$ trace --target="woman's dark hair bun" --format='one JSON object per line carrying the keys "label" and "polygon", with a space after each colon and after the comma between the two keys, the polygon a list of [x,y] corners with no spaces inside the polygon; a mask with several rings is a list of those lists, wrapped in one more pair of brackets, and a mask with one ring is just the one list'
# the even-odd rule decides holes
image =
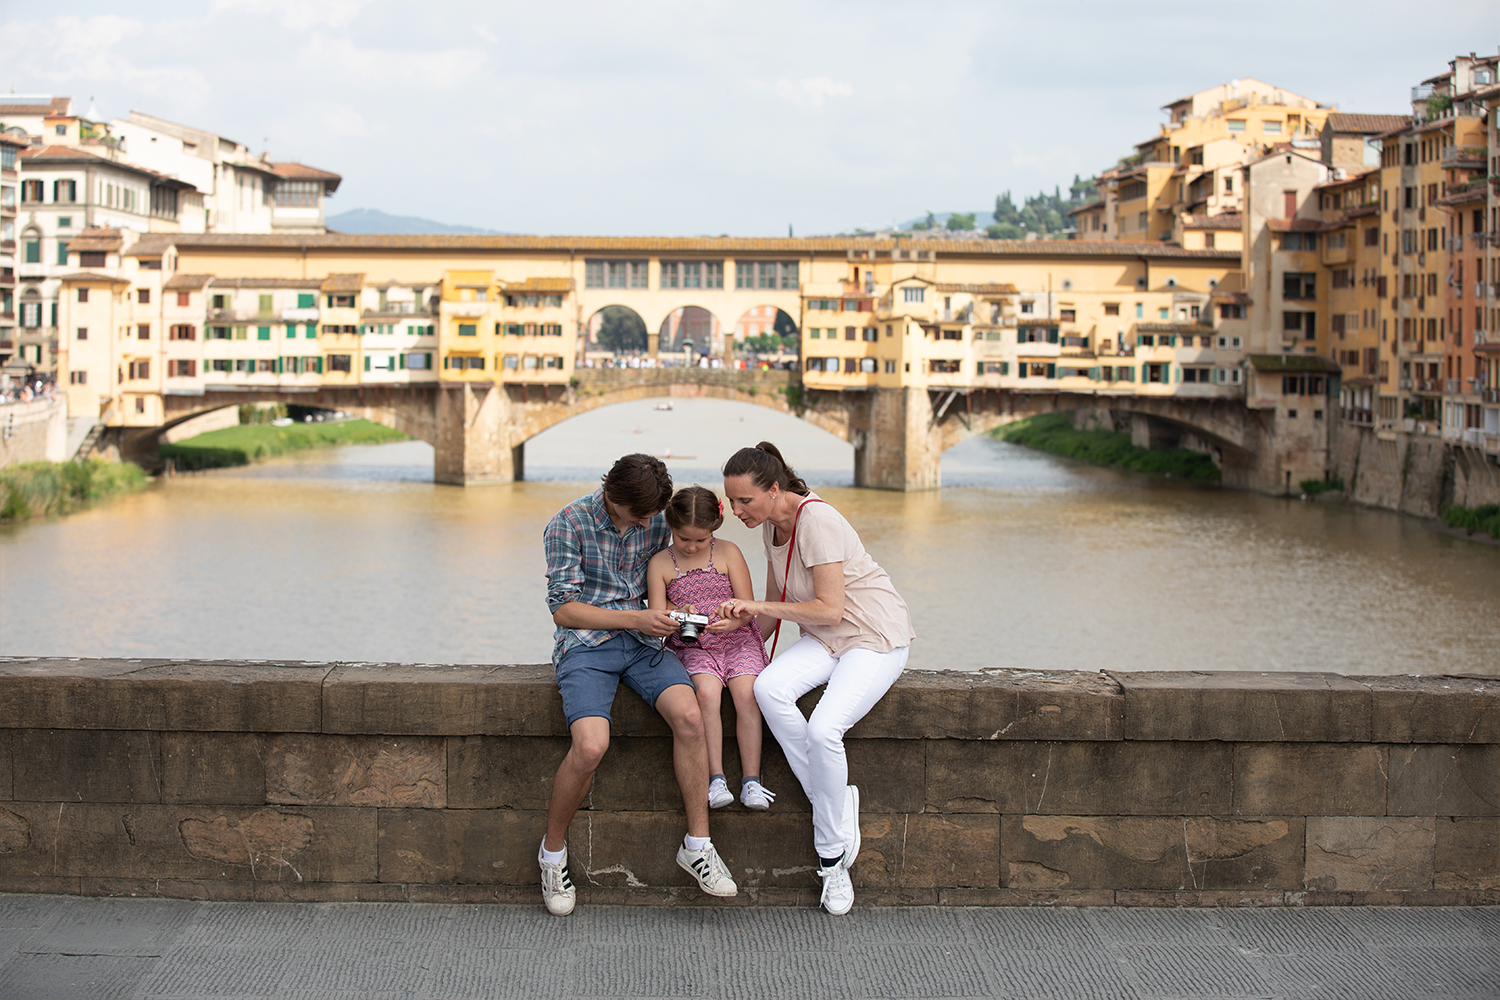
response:
{"label": "woman's dark hair bun", "polygon": [[753,448],[741,448],[727,461],[722,471],[726,477],[749,475],[758,488],[768,491],[774,483],[784,490],[799,495],[807,495],[810,491],[808,486],[786,462],[778,448],[770,442],[762,441]]}

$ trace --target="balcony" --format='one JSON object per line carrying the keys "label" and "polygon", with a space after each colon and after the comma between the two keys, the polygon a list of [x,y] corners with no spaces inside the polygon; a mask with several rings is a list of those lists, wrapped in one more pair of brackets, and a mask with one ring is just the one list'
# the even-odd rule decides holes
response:
{"label": "balcony", "polygon": [[285,308],[280,311],[279,317],[282,322],[315,322],[319,319],[320,311],[315,306],[306,308]]}
{"label": "balcony", "polygon": [[1413,388],[1417,393],[1438,394],[1442,392],[1442,382],[1438,379],[1416,379]]}
{"label": "balcony", "polygon": [[1413,389],[1414,383],[1412,379],[1408,377],[1399,378],[1398,384],[1400,389],[1409,391]]}
{"label": "balcony", "polygon": [[1444,168],[1461,168],[1482,169],[1486,167],[1487,147],[1481,146],[1451,146],[1444,149],[1441,159],[1441,163]]}
{"label": "balcony", "polygon": [[1345,421],[1364,426],[1373,426],[1374,420],[1374,412],[1368,409],[1350,408],[1341,408],[1341,416]]}
{"label": "balcony", "polygon": [[1445,395],[1459,395],[1462,391],[1461,379],[1455,378],[1449,378],[1445,380]]}
{"label": "balcony", "polygon": [[1479,390],[1479,394],[1482,402],[1492,404],[1500,404],[1500,388],[1487,388]]}
{"label": "balcony", "polygon": [[1462,433],[1462,440],[1464,444],[1474,447],[1483,447],[1485,434],[1481,428],[1465,428]]}

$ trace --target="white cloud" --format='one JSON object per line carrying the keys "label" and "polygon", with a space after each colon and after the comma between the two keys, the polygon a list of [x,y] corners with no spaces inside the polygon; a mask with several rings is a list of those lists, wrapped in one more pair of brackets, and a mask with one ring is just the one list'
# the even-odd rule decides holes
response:
{"label": "white cloud", "polygon": [[271,14],[276,16],[284,26],[295,29],[303,29],[321,26],[342,27],[351,23],[371,0],[212,0],[211,9],[216,13],[227,11],[240,11],[256,14]]}
{"label": "white cloud", "polygon": [[749,85],[754,89],[769,93],[803,107],[820,107],[830,98],[853,96],[855,91],[851,84],[837,81],[825,76],[793,80],[781,78],[774,81],[752,80]]}

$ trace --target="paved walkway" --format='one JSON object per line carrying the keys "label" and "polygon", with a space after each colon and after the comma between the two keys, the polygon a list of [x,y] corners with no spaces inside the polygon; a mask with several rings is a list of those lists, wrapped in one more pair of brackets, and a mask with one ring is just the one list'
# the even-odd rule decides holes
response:
{"label": "paved walkway", "polygon": [[0,895],[0,998],[447,998],[702,997],[725,998],[990,997],[1145,1000],[1149,998],[1494,999],[1500,996],[1500,908],[1156,909],[859,909],[842,919],[814,910],[740,907],[585,907],[563,920],[534,907],[397,904],[266,904]]}

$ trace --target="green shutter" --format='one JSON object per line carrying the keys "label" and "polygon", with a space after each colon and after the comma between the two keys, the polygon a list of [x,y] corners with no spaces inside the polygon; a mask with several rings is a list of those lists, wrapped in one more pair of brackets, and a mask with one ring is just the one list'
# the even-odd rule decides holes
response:
{"label": "green shutter", "polygon": [[400,370],[405,370],[406,366],[406,353],[400,353],[397,355],[398,361],[398,366]]}
{"label": "green shutter", "polygon": [[363,367],[366,372],[371,371],[371,361],[370,356],[366,355],[363,360]]}
{"label": "green shutter", "polygon": [[315,295],[312,293],[299,293],[298,298],[298,308],[315,308]]}

